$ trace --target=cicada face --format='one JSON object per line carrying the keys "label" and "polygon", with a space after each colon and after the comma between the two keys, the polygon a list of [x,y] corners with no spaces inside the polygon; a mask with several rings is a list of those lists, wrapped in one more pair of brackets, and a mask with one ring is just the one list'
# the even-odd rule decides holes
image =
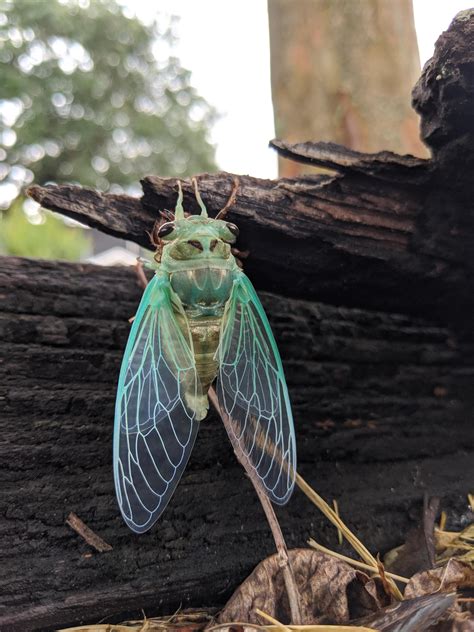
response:
{"label": "cicada face", "polygon": [[185,219],[181,219],[163,224],[158,231],[158,236],[164,243],[162,250],[162,261],[167,260],[171,265],[173,261],[195,261],[199,260],[217,263],[216,260],[228,260],[231,256],[231,245],[235,242],[239,232],[237,226],[228,222],[200,216],[191,216]]}

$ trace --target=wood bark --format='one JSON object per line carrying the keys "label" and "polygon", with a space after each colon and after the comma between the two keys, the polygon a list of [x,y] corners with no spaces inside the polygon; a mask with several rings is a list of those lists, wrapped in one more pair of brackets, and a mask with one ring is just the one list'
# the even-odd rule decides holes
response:
{"label": "wood bark", "polygon": [[[420,66],[411,0],[365,0],[361,3],[350,0],[301,0],[294,2],[283,0],[268,0],[272,91],[276,134],[288,142],[301,142],[304,138],[337,142],[356,150],[374,152],[382,149],[427,156],[426,148],[420,140],[418,130],[419,118],[410,107],[410,92],[419,75]],[[279,159],[280,176],[292,177],[308,171],[308,167]]]}
{"label": "wood bark", "polygon": [[[239,247],[251,249],[245,268],[260,292],[282,354],[295,414],[300,472],[326,499],[337,498],[343,518],[374,553],[402,543],[407,529],[418,521],[422,494],[439,494],[453,529],[465,521],[466,497],[474,472],[472,428],[474,360],[473,337],[473,181],[467,166],[472,158],[472,119],[464,100],[472,99],[473,60],[466,48],[474,33],[474,11],[462,14],[443,37],[415,92],[415,105],[422,111],[424,136],[434,149],[431,161],[387,153],[363,154],[325,143],[273,143],[284,156],[331,168],[335,175],[266,181],[242,176],[236,202],[228,217],[243,229]],[[169,613],[180,606],[221,605],[247,573],[272,549],[271,537],[249,482],[234,457],[223,427],[214,416],[203,422],[190,464],[166,512],[152,531],[138,538],[125,528],[115,504],[111,467],[113,403],[120,359],[141,291],[132,269],[3,258],[0,270],[0,431],[0,560],[0,630],[25,632],[130,615]],[[31,196],[50,208],[150,248],[149,232],[162,209],[175,207],[176,181],[152,176],[144,179],[142,199],[101,194],[77,187],[33,187]],[[302,546],[310,536],[334,549],[338,536],[298,492],[289,505],[278,512],[289,546]],[[211,214],[224,205],[232,188],[231,174],[202,175],[199,184]],[[113,549],[99,554],[65,523],[71,512]],[[198,210],[187,182],[184,201],[189,211]],[[457,69],[443,79],[443,67]]]}
{"label": "wood bark", "polygon": [[[24,632],[134,615],[172,612],[180,606],[222,605],[236,587],[262,558],[273,551],[272,539],[254,491],[235,458],[221,423],[214,416],[203,422],[189,466],[164,516],[148,534],[135,536],[124,526],[115,501],[111,463],[113,408],[119,366],[129,329],[128,318],[134,314],[141,292],[134,270],[4,258],[0,274],[1,312],[0,425],[1,533],[0,630]],[[295,415],[300,473],[327,499],[337,498],[342,516],[372,551],[383,551],[400,543],[409,527],[417,521],[423,493],[441,494],[452,526],[460,523],[466,504],[467,483],[474,477],[472,434],[472,386],[474,374],[473,348],[459,342],[453,332],[428,320],[286,298],[262,292],[262,298],[283,357]],[[330,547],[337,547],[337,533],[298,491],[288,506],[277,510],[289,546],[303,546],[310,536]],[[72,511],[113,549],[99,554],[65,523]]]}

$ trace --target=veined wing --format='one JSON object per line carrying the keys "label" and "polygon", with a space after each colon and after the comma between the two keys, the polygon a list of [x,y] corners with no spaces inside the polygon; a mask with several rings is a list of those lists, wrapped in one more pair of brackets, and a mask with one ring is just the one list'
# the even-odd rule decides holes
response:
{"label": "veined wing", "polygon": [[293,490],[296,471],[296,448],[292,414],[286,382],[280,357],[269,323],[256,292],[245,274],[238,272],[224,316],[218,353],[219,372],[216,390],[220,405],[229,417],[232,428],[231,442],[237,442],[261,481],[263,488],[273,502],[283,505],[287,502]]}
{"label": "veined wing", "polygon": [[199,423],[190,404],[201,392],[196,370],[190,335],[184,336],[172,307],[170,286],[167,279],[155,275],[146,288],[132,326],[122,363],[116,399],[114,438],[114,474],[117,499],[125,522],[137,534],[149,529],[163,512],[179,481],[189,458],[195,439]]}

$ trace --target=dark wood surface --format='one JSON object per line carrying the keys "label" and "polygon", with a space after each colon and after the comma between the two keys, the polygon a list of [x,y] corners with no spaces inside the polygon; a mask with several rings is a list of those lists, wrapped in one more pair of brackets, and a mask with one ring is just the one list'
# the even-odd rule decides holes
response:
{"label": "dark wood surface", "polygon": [[[129,328],[127,320],[134,312],[141,293],[133,270],[5,258],[0,271],[0,333],[2,362],[0,366],[0,458],[1,500],[0,529],[1,591],[0,629],[16,632],[54,627],[129,613],[171,612],[179,606],[221,605],[245,576],[272,548],[272,541],[254,493],[234,457],[222,426],[215,417],[203,422],[191,462],[165,514],[151,532],[135,537],[122,522],[115,502],[111,466],[113,406],[118,369]],[[282,353],[295,412],[300,472],[327,499],[337,498],[343,516],[374,553],[399,544],[418,517],[423,493],[440,493],[453,525],[462,518],[469,483],[474,477],[472,434],[472,387],[474,372],[472,348],[436,322],[398,315],[289,299],[263,293],[262,298]],[[278,511],[290,546],[303,546],[310,536],[337,549],[336,533],[298,491],[288,506]],[[72,510],[114,550],[98,554],[64,523]]]}

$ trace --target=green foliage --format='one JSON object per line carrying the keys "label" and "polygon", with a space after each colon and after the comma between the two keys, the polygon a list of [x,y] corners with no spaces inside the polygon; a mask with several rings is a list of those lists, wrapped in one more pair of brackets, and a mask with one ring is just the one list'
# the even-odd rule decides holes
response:
{"label": "green foliage", "polygon": [[113,192],[137,187],[139,179],[148,174],[173,175],[182,176],[215,169],[214,148],[208,141],[208,131],[215,118],[215,112],[190,84],[190,74],[172,55],[174,18],[162,18],[149,25],[126,15],[117,0],[1,0],[0,5],[0,208],[16,197],[24,186],[32,182],[71,182]]}
{"label": "green foliage", "polygon": [[150,173],[166,175],[190,173],[214,168],[214,150],[206,138],[215,113],[190,85],[190,75],[173,56],[157,63],[153,52],[154,46],[170,51],[172,43],[172,24],[146,26],[138,20],[125,17],[120,6],[113,0],[96,0],[87,8],[85,2],[50,0],[14,0],[3,4],[4,10],[0,14],[0,56],[1,98],[10,102],[0,102],[3,161],[11,169],[7,177],[16,180],[14,165],[24,166],[32,172],[37,183],[72,181],[106,190],[112,182],[125,186]]}
{"label": "green foliage", "polygon": [[18,198],[11,206],[9,210],[0,217],[0,253],[37,258],[72,260],[77,260],[90,252],[90,240],[86,232],[76,228],[67,226],[59,217],[47,211],[36,211],[32,217],[34,223],[28,218],[23,209],[23,198]]}

